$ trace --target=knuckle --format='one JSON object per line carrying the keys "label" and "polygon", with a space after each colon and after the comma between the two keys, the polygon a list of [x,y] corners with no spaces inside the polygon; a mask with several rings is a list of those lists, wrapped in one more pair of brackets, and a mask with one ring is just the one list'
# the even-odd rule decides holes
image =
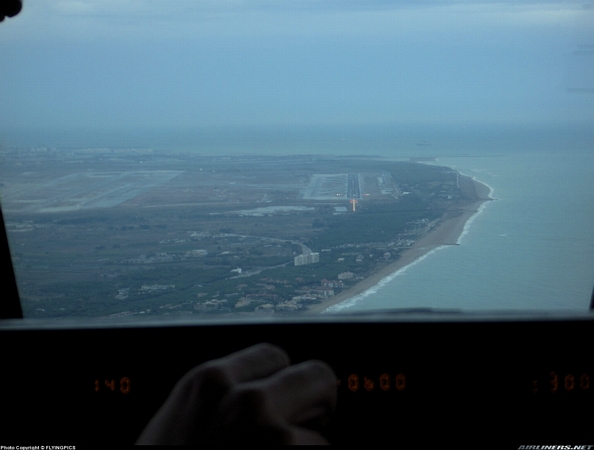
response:
{"label": "knuckle", "polygon": [[314,380],[320,383],[330,386],[335,386],[337,377],[334,371],[326,362],[319,360],[311,360],[303,363],[303,369],[307,371],[310,377]]}
{"label": "knuckle", "polygon": [[273,352],[276,353],[278,352],[285,353],[283,349],[273,344],[265,342],[252,346],[253,349],[269,352]]}
{"label": "knuckle", "polygon": [[279,361],[283,365],[290,365],[290,360],[289,356],[286,351],[279,347],[275,345],[268,343],[261,343],[251,347],[246,350],[250,350],[268,358],[272,360]]}
{"label": "knuckle", "polygon": [[317,371],[321,374],[330,374],[334,377],[334,372],[332,368],[325,362],[320,360],[311,360],[310,363],[312,369]]}
{"label": "knuckle", "polygon": [[213,392],[223,392],[228,390],[233,384],[232,376],[224,366],[215,362],[208,362],[192,369],[182,378],[178,384],[178,388],[182,391],[184,395],[193,396],[204,390]]}

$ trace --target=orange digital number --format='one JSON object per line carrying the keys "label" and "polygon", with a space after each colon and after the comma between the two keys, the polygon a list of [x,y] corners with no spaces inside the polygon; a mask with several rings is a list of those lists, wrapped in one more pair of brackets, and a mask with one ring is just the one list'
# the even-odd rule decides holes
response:
{"label": "orange digital number", "polygon": [[360,384],[358,375],[354,374],[351,374],[348,378],[348,389],[352,391],[353,392],[355,392],[359,390],[359,386]]}
{"label": "orange digital number", "polygon": [[374,381],[367,377],[364,377],[364,388],[368,391],[370,392],[374,390],[375,389],[375,385]]}
{"label": "orange digital number", "polygon": [[534,379],[532,383],[533,387],[533,391],[532,389],[533,394],[537,394],[538,392],[538,379],[535,380]]}
{"label": "orange digital number", "polygon": [[111,390],[113,393],[116,389],[116,385],[115,380],[111,379],[113,380],[105,380],[105,386]]}
{"label": "orange digital number", "polygon": [[96,379],[95,382],[95,392],[99,392],[100,390],[100,384],[99,380]]}
{"label": "orange digital number", "polygon": [[587,374],[582,374],[580,378],[580,386],[582,390],[585,390],[589,389],[590,385],[589,375]]}
{"label": "orange digital number", "polygon": [[390,384],[390,378],[389,374],[385,373],[381,375],[380,374],[379,383],[380,389],[384,391],[389,391],[391,387]]}
{"label": "orange digital number", "polygon": [[122,394],[128,394],[130,391],[131,383],[129,378],[127,377],[123,377],[120,381],[120,390]]}
{"label": "orange digital number", "polygon": [[566,375],[564,380],[565,382],[565,390],[570,392],[574,390],[575,384],[575,380],[573,374],[570,374]]}
{"label": "orange digital number", "polygon": [[406,387],[406,378],[404,374],[401,373],[395,376],[395,388],[399,391],[404,391]]}

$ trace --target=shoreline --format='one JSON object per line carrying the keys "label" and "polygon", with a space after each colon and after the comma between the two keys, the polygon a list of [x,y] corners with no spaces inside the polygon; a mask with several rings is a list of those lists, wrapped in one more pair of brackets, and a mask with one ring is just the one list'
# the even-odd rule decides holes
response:
{"label": "shoreline", "polygon": [[443,246],[452,245],[459,245],[459,241],[467,230],[466,226],[475,215],[480,212],[482,204],[494,199],[490,197],[491,189],[486,185],[465,175],[460,175],[460,179],[464,181],[467,192],[473,192],[475,201],[457,206],[454,210],[447,211],[435,226],[408,249],[402,253],[398,260],[386,266],[362,280],[350,288],[330,298],[308,308],[305,314],[321,314],[331,307],[360,295],[380,284],[384,280],[417,261],[432,251]]}

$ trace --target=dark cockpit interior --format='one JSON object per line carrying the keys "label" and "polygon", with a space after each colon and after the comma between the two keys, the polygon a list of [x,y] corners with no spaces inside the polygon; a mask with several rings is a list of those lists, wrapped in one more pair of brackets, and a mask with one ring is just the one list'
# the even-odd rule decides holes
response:
{"label": "dark cockpit interior", "polygon": [[133,321],[67,320],[59,322],[18,318],[19,306],[14,283],[10,283],[10,261],[4,246],[5,288],[0,334],[3,342],[2,405],[9,413],[4,416],[2,440],[7,445],[63,445],[132,444],[179,379],[194,366],[260,342],[271,342],[286,350],[294,363],[317,358],[331,365],[338,377],[338,404],[331,423],[322,433],[333,444],[391,443],[402,446],[452,443],[460,447],[512,448],[535,443],[588,443],[592,436],[594,367],[591,356],[592,314],[562,316],[530,313],[478,314],[417,310],[276,320],[235,320],[215,318],[198,323],[191,321]]}

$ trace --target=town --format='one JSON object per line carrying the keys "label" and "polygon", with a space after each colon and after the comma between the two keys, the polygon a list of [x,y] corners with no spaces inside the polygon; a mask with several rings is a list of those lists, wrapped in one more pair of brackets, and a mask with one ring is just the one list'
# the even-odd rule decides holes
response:
{"label": "town", "polygon": [[376,157],[347,157],[299,155],[281,157],[237,155],[220,156],[159,152],[148,149],[50,149],[46,148],[6,149],[2,149],[2,203],[23,306],[28,317],[92,316],[97,317],[222,314],[294,314],[348,289],[394,260],[435,225],[444,214],[466,199],[457,172],[450,168],[408,161],[392,161]]}

